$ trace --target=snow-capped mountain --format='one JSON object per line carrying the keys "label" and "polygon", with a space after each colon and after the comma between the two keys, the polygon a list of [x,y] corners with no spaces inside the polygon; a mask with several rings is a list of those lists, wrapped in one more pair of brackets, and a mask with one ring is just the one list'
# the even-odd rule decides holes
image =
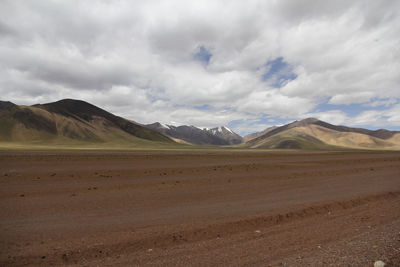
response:
{"label": "snow-capped mountain", "polygon": [[243,138],[237,134],[232,131],[232,130],[225,126],[221,126],[219,127],[208,129],[206,128],[202,129],[213,135],[221,138],[228,141],[231,144],[238,144],[242,142]]}
{"label": "snow-capped mountain", "polygon": [[144,126],[148,128],[154,130],[167,136],[171,137],[175,139],[179,139],[192,144],[201,145],[227,145],[238,144],[242,142],[242,137],[232,131],[228,128],[224,126],[208,129],[207,128],[201,129],[194,126],[186,126],[188,125],[177,126],[162,124],[157,122],[155,123],[146,125]]}

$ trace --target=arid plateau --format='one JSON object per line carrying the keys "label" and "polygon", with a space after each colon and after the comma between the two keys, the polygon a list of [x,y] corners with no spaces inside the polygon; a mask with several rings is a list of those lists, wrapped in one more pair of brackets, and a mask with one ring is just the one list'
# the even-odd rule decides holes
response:
{"label": "arid plateau", "polygon": [[208,150],[200,151],[36,151],[13,151],[0,151],[0,266],[49,266],[60,265],[83,266],[199,266],[211,265],[235,266],[322,266],[331,265],[372,266],[375,261],[382,260],[389,266],[400,266],[400,152],[343,151],[339,152],[267,151],[263,150],[245,151]]}

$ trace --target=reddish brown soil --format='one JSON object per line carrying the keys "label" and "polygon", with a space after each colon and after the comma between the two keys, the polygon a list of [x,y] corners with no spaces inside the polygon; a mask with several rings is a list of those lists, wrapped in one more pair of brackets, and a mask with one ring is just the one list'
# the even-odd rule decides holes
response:
{"label": "reddish brown soil", "polygon": [[262,152],[0,152],[0,266],[29,265],[130,266],[134,265],[193,266],[216,265],[281,266],[324,266],[328,265],[372,266],[374,261],[382,260],[390,266],[400,266],[400,153],[334,152],[326,153]]}

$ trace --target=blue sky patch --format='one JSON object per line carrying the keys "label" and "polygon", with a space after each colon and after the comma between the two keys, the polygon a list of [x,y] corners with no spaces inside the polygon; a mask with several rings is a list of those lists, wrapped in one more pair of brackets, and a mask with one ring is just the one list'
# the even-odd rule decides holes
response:
{"label": "blue sky patch", "polygon": [[194,108],[201,110],[209,110],[213,107],[207,104],[205,104],[203,105],[194,106]]}
{"label": "blue sky patch", "polygon": [[208,65],[212,56],[212,53],[206,49],[202,44],[198,49],[198,50],[194,55],[194,59],[203,63],[207,65]]}
{"label": "blue sky patch", "polygon": [[324,103],[325,104],[321,104],[315,108],[314,112],[324,112],[332,110],[340,110],[347,114],[349,116],[353,117],[357,115],[366,110],[365,106],[362,104],[353,104],[339,105]]}
{"label": "blue sky patch", "polygon": [[297,78],[297,76],[293,71],[291,66],[284,61],[283,57],[279,57],[275,59],[267,62],[265,66],[269,69],[268,70],[262,77],[263,81],[270,82],[273,87],[278,88],[282,87],[287,81],[289,81],[293,80]]}

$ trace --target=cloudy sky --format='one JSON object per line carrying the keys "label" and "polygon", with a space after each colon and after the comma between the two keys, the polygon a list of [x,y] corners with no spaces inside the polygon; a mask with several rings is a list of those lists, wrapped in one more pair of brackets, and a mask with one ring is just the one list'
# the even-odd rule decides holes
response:
{"label": "cloudy sky", "polygon": [[186,124],[204,127],[225,125],[242,134],[263,129],[270,126],[308,117],[315,117],[331,123],[370,128],[400,129],[400,0],[324,1],[301,0],[257,1],[174,1],[84,1],[0,0],[0,99],[26,105],[50,102],[66,98],[82,99],[121,116],[143,123],[160,122],[173,125]]}

